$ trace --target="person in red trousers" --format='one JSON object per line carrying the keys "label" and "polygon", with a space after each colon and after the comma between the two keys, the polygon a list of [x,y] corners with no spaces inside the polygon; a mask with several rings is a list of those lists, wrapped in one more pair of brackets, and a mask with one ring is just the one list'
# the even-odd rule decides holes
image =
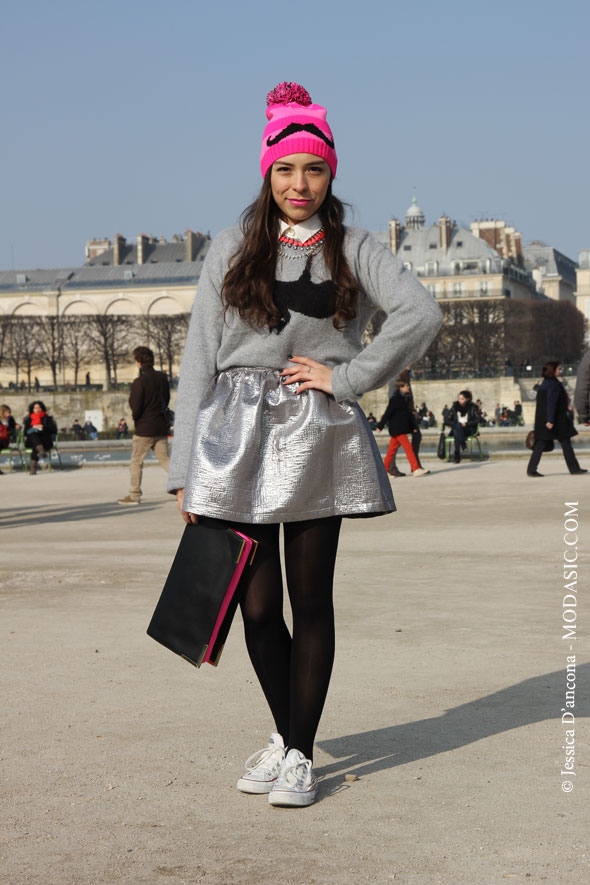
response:
{"label": "person in red trousers", "polygon": [[420,467],[407,434],[413,433],[414,424],[411,410],[406,396],[410,391],[410,384],[404,380],[396,380],[395,385],[395,391],[388,404],[386,411],[377,425],[380,431],[387,425],[391,438],[384,461],[385,468],[389,471],[395,454],[399,446],[403,447],[409,461],[413,476],[421,476],[426,475],[431,471]]}

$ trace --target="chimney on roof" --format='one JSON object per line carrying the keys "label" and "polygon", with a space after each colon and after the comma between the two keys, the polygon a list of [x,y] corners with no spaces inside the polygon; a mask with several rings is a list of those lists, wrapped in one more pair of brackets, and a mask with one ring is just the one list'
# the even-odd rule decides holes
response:
{"label": "chimney on roof", "polygon": [[485,221],[471,222],[471,232],[485,241],[500,254],[503,258],[511,260],[519,265],[523,264],[522,241],[522,235],[511,226],[507,226],[505,220],[486,219]]}
{"label": "chimney on roof", "polygon": [[514,227],[508,227],[506,230],[508,242],[508,253],[510,258],[518,265],[523,265],[522,238],[521,232],[516,231]]}
{"label": "chimney on roof", "polygon": [[198,252],[202,246],[204,239],[203,235],[198,232],[194,232],[188,229],[187,228],[185,235],[185,261],[190,262],[194,261]]}
{"label": "chimney on roof", "polygon": [[441,250],[445,256],[450,245],[452,234],[452,227],[450,218],[446,215],[439,218],[440,236],[440,240]]}
{"label": "chimney on roof", "polygon": [[390,247],[393,254],[397,254],[400,245],[401,231],[400,222],[395,218],[389,221],[389,237]]}
{"label": "chimney on roof", "polygon": [[103,253],[109,249],[111,245],[111,241],[107,238],[100,239],[93,239],[86,242],[85,249],[85,256],[87,261],[90,261]]}
{"label": "chimney on roof", "polygon": [[137,238],[137,263],[142,264],[146,263],[148,248],[149,240],[148,236],[144,234],[140,234]]}
{"label": "chimney on roof", "polygon": [[113,243],[113,265],[118,266],[123,263],[126,247],[126,240],[124,236],[120,234],[116,234]]}

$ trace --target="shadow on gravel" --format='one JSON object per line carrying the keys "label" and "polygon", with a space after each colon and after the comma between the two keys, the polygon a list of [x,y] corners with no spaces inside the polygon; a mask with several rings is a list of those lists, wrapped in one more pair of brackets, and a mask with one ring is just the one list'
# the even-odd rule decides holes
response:
{"label": "shadow on gravel", "polygon": [[0,509],[0,527],[10,527],[32,525],[39,525],[44,523],[77,522],[108,517],[121,517],[125,515],[142,513],[157,510],[165,506],[164,502],[143,503],[137,506],[123,506],[113,502],[98,504],[65,506],[61,507],[45,506],[33,506],[6,508]]}
{"label": "shadow on gravel", "polygon": [[[535,677],[449,710],[442,715],[414,722],[377,729],[317,742],[318,746],[338,761],[315,770],[323,778],[319,798],[347,789],[345,774],[354,774],[360,777],[454,750],[497,734],[546,720],[554,720],[559,748],[565,737],[565,729],[576,728],[576,723],[561,724],[560,720],[566,697],[565,649],[563,669]],[[577,665],[575,707],[572,711],[577,721],[590,715],[590,697],[586,687],[590,682],[590,663]]]}

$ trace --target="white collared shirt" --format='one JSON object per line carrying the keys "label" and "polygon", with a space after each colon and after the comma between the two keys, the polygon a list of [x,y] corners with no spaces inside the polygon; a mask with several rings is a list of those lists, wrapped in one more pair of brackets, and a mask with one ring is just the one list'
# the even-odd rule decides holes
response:
{"label": "white collared shirt", "polygon": [[279,218],[280,230],[280,235],[285,235],[299,241],[304,242],[311,237],[321,229],[322,225],[318,212],[306,220],[295,225],[289,225],[283,220]]}

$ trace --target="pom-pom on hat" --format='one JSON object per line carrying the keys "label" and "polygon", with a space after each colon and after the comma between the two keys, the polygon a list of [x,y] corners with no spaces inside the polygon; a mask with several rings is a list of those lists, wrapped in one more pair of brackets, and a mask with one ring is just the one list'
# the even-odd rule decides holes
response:
{"label": "pom-pom on hat", "polygon": [[322,158],[328,163],[334,178],[336,174],[337,160],[332,132],[326,120],[326,108],[312,103],[310,95],[303,87],[295,83],[283,82],[268,93],[266,114],[268,121],[264,131],[261,154],[261,170],[263,178],[272,163],[284,156],[296,153],[309,153]]}

